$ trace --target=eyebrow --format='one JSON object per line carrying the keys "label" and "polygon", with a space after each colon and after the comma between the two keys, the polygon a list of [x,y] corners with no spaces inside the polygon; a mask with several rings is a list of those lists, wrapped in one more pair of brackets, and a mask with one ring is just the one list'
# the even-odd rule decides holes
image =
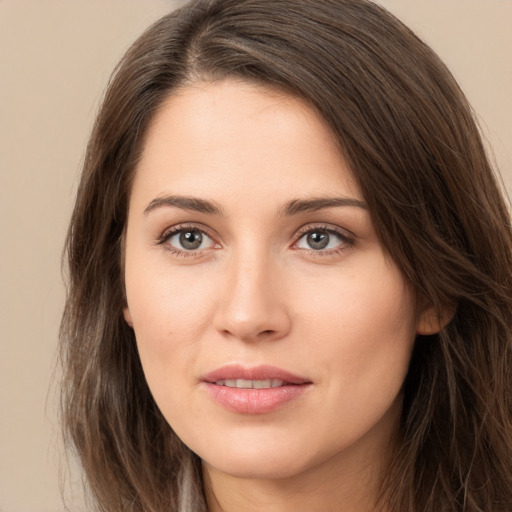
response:
{"label": "eyebrow", "polygon": [[367,209],[367,205],[362,201],[354,198],[344,197],[317,197],[319,198],[303,199],[295,199],[286,203],[280,208],[279,215],[282,216],[289,216],[301,213],[305,213],[317,211],[325,208],[338,207],[356,207],[364,209]]}
{"label": "eyebrow", "polygon": [[[314,212],[325,208],[338,207],[355,207],[367,209],[367,205],[362,201],[354,198],[344,197],[319,197],[307,199],[294,199],[287,202],[279,208],[278,216],[290,216],[302,213]],[[154,210],[163,207],[172,207],[212,215],[223,216],[222,208],[216,202],[189,196],[183,196],[171,195],[156,198],[151,201],[144,211],[145,216]]]}
{"label": "eyebrow", "polygon": [[174,207],[186,210],[194,211],[207,214],[220,216],[223,215],[221,207],[213,201],[206,200],[193,197],[172,195],[170,196],[158,197],[151,201],[144,211],[145,216],[155,209],[163,207]]}

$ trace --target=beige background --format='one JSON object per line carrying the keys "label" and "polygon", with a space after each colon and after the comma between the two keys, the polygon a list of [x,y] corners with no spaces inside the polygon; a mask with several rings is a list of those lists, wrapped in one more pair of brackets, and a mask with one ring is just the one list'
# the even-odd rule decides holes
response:
{"label": "beige background", "polygon": [[[62,456],[55,410],[55,385],[50,386],[55,365],[57,332],[63,301],[63,288],[60,275],[60,254],[86,140],[103,90],[111,70],[126,47],[149,23],[177,3],[169,0],[0,0],[0,370],[0,512],[55,512],[64,510],[59,491],[59,460]],[[426,39],[449,65],[479,114],[486,136],[491,142],[508,188],[512,191],[512,0],[380,0],[385,5]],[[75,494],[70,506],[73,511],[84,510],[76,474],[66,480],[66,494]]]}

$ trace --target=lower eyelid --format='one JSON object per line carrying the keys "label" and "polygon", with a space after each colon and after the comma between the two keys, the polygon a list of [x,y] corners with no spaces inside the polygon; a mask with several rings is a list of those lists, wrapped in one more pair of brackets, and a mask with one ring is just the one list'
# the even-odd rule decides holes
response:
{"label": "lower eyelid", "polygon": [[[203,238],[202,243],[208,243],[209,246],[211,246],[215,245],[215,243],[213,239],[206,233],[200,230],[195,230],[198,231],[202,234]],[[183,229],[171,233],[170,235],[166,237],[165,241],[170,242],[170,240],[176,236],[179,235],[184,232],[188,231],[192,231],[191,229],[187,230],[188,229]],[[195,250],[190,250],[182,249],[186,252],[198,252],[202,250],[208,249],[209,247],[199,247]],[[204,239],[206,238],[207,240]],[[209,239],[209,244],[208,242]],[[170,243],[168,244],[171,245]]]}
{"label": "lower eyelid", "polygon": [[339,241],[335,247],[327,247],[319,249],[315,249],[310,247],[296,247],[296,249],[309,252],[316,255],[327,255],[336,253],[346,249],[350,244],[349,242],[339,238]]}

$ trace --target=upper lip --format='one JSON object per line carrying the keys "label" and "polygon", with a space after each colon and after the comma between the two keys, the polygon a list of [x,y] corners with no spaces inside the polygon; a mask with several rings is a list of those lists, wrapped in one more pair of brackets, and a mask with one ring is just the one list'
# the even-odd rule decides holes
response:
{"label": "upper lip", "polygon": [[247,367],[237,364],[230,364],[221,367],[210,372],[203,376],[202,380],[206,382],[213,383],[224,380],[233,380],[237,379],[248,380],[259,380],[278,379],[290,384],[304,384],[311,383],[311,380],[294,374],[281,368],[269,365],[260,365],[252,367]]}

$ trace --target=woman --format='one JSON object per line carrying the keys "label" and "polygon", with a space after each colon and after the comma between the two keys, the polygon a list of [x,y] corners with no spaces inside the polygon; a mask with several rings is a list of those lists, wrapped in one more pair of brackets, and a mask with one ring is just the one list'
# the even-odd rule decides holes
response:
{"label": "woman", "polygon": [[487,159],[469,105],[449,72],[430,49],[385,10],[365,0],[197,0],[158,21],[129,49],[112,79],[91,138],[67,242],[70,284],[61,337],[66,372],[63,399],[66,432],[77,451],[98,509],[112,511],[285,511],[504,511],[512,508],[511,342],[512,300],[510,218]]}

